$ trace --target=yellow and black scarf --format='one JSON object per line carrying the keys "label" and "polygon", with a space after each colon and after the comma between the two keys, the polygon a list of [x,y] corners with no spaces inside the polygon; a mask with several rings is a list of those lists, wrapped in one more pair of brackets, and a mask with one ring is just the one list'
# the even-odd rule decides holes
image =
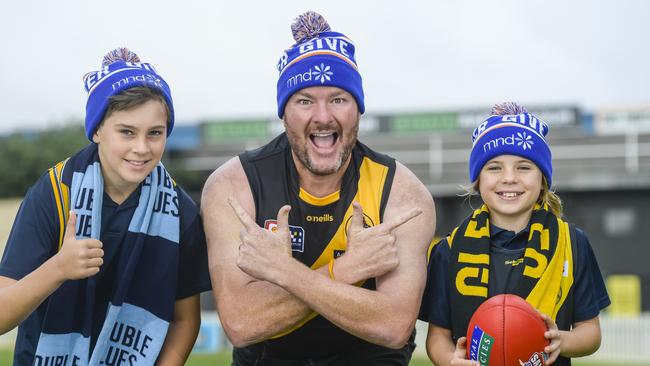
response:
{"label": "yellow and black scarf", "polygon": [[[574,239],[568,223],[557,217],[544,205],[536,204],[529,223],[530,230],[523,259],[524,268],[522,275],[515,278],[516,283],[513,293],[523,298],[540,311],[551,316],[562,329],[571,325],[564,320],[571,318],[566,315],[571,311],[571,302],[566,301],[572,289],[574,268]],[[470,318],[478,306],[489,297],[497,294],[488,294],[490,263],[490,235],[489,212],[487,206],[483,205],[480,209],[475,210],[462,224],[455,229],[447,239],[450,249],[450,291],[452,330],[454,339],[465,335]]]}

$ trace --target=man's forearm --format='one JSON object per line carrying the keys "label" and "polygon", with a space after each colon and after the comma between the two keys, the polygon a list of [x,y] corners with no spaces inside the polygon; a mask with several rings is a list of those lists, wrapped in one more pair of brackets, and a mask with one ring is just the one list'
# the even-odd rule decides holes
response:
{"label": "man's forearm", "polygon": [[[300,325],[313,313],[313,309],[296,296],[275,284],[261,280],[256,280],[248,283],[236,295],[224,293],[215,297],[221,300],[218,304],[222,325],[233,345],[241,347],[256,343],[284,333]],[[318,276],[325,277],[329,275],[327,266],[314,270],[301,264],[305,270],[313,273]]]}
{"label": "man's forearm", "polygon": [[408,339],[414,326],[417,309],[409,309],[408,299],[397,304],[392,297],[378,291],[374,291],[338,282],[311,272],[294,259],[288,268],[277,276],[277,284],[285,289],[311,308],[341,328],[354,335],[372,343],[394,348],[402,347]]}

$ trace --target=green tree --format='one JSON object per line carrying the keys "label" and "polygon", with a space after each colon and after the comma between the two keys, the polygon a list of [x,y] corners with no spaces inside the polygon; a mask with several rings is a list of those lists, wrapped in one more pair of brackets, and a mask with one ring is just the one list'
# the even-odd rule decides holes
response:
{"label": "green tree", "polygon": [[[0,197],[23,197],[27,191],[48,168],[77,152],[89,143],[85,135],[81,121],[71,121],[63,127],[51,128],[37,132],[25,133],[16,133],[5,136],[0,136],[0,173]],[[177,182],[197,200],[209,172],[196,172],[185,169],[181,159],[175,159],[168,153],[164,159],[166,167]]]}
{"label": "green tree", "polygon": [[0,197],[22,197],[35,182],[49,167],[71,155],[85,146],[88,142],[79,121],[71,122],[63,127],[51,128],[37,132],[27,133],[16,133],[5,136],[0,136],[0,172],[4,172],[0,176]]}
{"label": "green tree", "polygon": [[162,159],[166,169],[170,172],[170,173],[176,183],[180,186],[199,204],[202,189],[204,184],[211,172],[209,171],[192,171],[185,168],[182,158],[176,157],[172,157],[168,155]]}

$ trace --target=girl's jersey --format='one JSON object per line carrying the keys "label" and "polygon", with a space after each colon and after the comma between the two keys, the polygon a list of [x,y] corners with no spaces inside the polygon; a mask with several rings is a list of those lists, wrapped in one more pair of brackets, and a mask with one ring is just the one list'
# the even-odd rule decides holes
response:
{"label": "girl's jersey", "polygon": [[[610,302],[598,264],[588,239],[582,230],[575,228],[574,259],[574,280],[568,305],[569,312],[561,316],[557,323],[560,329],[569,330],[573,323],[588,320],[598,316],[599,312],[610,304]],[[512,280],[521,275],[526,242],[530,231],[528,227],[518,233],[501,229],[491,224],[490,229],[490,268],[489,297],[500,294],[513,292],[516,282]],[[450,248],[445,238],[435,245],[430,254],[427,281],[420,312],[419,319],[447,329],[452,329],[450,291],[451,281],[449,277],[450,257]],[[570,359],[561,357],[555,362],[559,365],[570,365]]]}

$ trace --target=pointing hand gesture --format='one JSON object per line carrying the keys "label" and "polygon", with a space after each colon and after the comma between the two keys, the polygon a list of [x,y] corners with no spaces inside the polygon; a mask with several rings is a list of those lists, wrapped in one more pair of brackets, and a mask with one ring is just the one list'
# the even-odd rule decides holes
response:
{"label": "pointing hand gesture", "polygon": [[267,230],[258,226],[256,222],[252,219],[236,200],[231,198],[228,201],[237,217],[243,226],[243,230],[240,233],[241,244],[239,246],[239,253],[237,261],[237,265],[242,271],[255,278],[262,280],[272,281],[277,271],[282,271],[282,259],[287,259],[291,258],[291,244],[288,218],[291,208],[288,204],[280,208],[277,215],[277,226],[272,230]]}
{"label": "pointing hand gesture", "polygon": [[102,243],[96,239],[83,239],[77,240],[75,235],[76,231],[76,212],[70,211],[69,218],[67,223],[63,242],[59,252],[55,255],[57,266],[61,273],[64,280],[72,280],[83,279],[94,275],[98,273],[103,262],[104,251],[102,249]]}
{"label": "pointing hand gesture", "polygon": [[376,226],[368,228],[364,228],[363,210],[359,202],[353,202],[353,212],[350,224],[347,230],[347,249],[345,259],[353,262],[347,264],[346,268],[351,268],[355,270],[351,277],[349,282],[356,282],[382,275],[397,268],[399,261],[394,231],[423,212],[418,208],[413,208]]}

